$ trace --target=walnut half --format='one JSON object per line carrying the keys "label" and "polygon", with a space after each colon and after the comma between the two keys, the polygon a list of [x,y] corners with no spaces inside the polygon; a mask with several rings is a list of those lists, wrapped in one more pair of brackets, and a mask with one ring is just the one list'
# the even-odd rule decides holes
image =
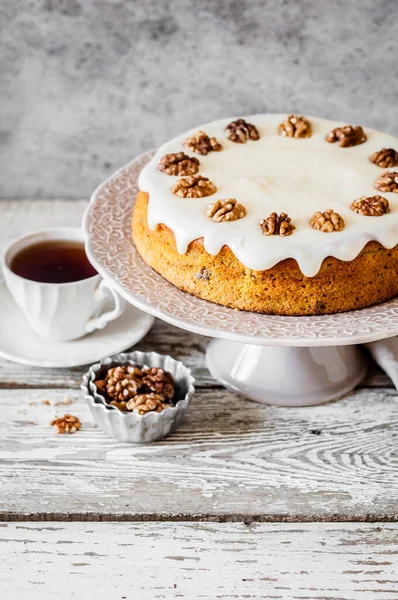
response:
{"label": "walnut half", "polygon": [[310,220],[310,224],[312,228],[325,232],[340,231],[344,229],[345,224],[343,218],[337,213],[331,209],[327,209],[326,211],[322,212],[318,211],[313,214]]}
{"label": "walnut half", "polygon": [[257,129],[254,125],[247,122],[241,118],[236,120],[229,123],[225,129],[226,135],[230,140],[236,143],[246,143],[249,139],[256,141],[260,138],[259,133]]}
{"label": "walnut half", "polygon": [[198,174],[178,179],[172,190],[172,193],[183,198],[199,198],[209,196],[215,193],[217,190],[216,186],[206,177],[205,177]]}
{"label": "walnut half", "polygon": [[300,138],[307,138],[311,137],[312,133],[312,128],[311,124],[308,119],[303,116],[289,115],[285,121],[279,124],[278,131],[279,135],[287,137]]}
{"label": "walnut half", "polygon": [[398,151],[392,148],[383,148],[382,150],[374,152],[369,158],[371,162],[382,168],[389,168],[398,166]]}
{"label": "walnut half", "polygon": [[203,155],[207,155],[210,151],[221,151],[222,147],[215,137],[210,138],[205,132],[200,130],[196,132],[190,137],[186,139],[184,144],[192,151],[199,154]]}
{"label": "walnut half", "polygon": [[291,222],[290,217],[285,213],[281,213],[279,216],[276,212],[272,212],[268,218],[261,220],[259,224],[264,234],[268,236],[271,235],[275,235],[286,236],[291,235],[295,227]]}
{"label": "walnut half", "polygon": [[111,404],[120,408],[119,403],[123,403],[123,408],[125,408],[125,403],[132,397],[136,395],[138,391],[143,385],[141,380],[142,376],[142,371],[136,367],[129,365],[119,365],[108,370],[104,379],[98,380],[94,382],[99,392],[106,395]]}
{"label": "walnut half", "polygon": [[167,398],[169,401],[174,395],[174,386],[175,382],[173,377],[170,372],[166,371],[162,368],[152,367],[143,367],[143,384],[152,392],[160,396],[164,399]]}
{"label": "walnut half", "polygon": [[380,176],[376,181],[374,185],[376,189],[385,193],[389,192],[393,192],[398,193],[398,172],[387,171]]}
{"label": "walnut half", "polygon": [[377,195],[370,197],[365,197],[365,196],[353,201],[351,204],[351,209],[358,214],[366,216],[381,216],[389,212],[390,209],[388,200],[381,196]]}
{"label": "walnut half", "polygon": [[361,126],[355,126],[347,125],[343,127],[338,127],[329,132],[325,138],[327,142],[332,143],[339,141],[340,147],[350,147],[362,144],[367,140],[367,137],[363,130]]}
{"label": "walnut half", "polygon": [[136,412],[140,415],[142,415],[148,412],[160,412],[164,409],[169,405],[164,403],[164,397],[154,393],[148,393],[146,394],[140,394],[129,400],[126,407],[129,411]]}
{"label": "walnut half", "polygon": [[57,434],[66,434],[64,433],[73,434],[81,428],[81,424],[79,418],[75,416],[66,413],[63,417],[55,418],[50,424],[55,430]]}
{"label": "walnut half", "polygon": [[182,151],[177,153],[172,153],[164,155],[160,160],[158,164],[158,170],[163,172],[168,175],[173,176],[182,176],[193,175],[197,173],[199,169],[199,160],[194,157],[190,157]]}
{"label": "walnut half", "polygon": [[206,215],[211,218],[214,222],[219,223],[225,221],[233,221],[238,220],[242,218],[246,215],[246,210],[244,206],[238,203],[236,199],[231,198],[226,199],[218,200],[208,206],[206,210]]}

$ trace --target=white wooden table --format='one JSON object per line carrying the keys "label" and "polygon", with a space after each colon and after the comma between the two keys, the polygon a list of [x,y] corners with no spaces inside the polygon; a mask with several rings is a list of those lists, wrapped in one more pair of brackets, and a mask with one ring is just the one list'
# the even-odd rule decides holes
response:
{"label": "white wooden table", "polygon": [[[78,388],[84,368],[50,370],[24,367],[0,359],[0,575],[1,597],[9,599],[99,598],[110,599],[205,598],[398,599],[398,396],[389,379],[373,364],[364,382],[344,400],[315,408],[286,409],[256,404],[226,391],[211,378],[204,364],[205,339],[158,321],[137,348],[171,354],[191,367],[197,380],[197,392],[183,426],[168,439],[151,445],[131,446],[109,438],[95,426]],[[57,224],[79,224],[86,201],[34,201],[0,202],[0,245],[22,232]],[[73,435],[56,436],[49,423],[55,414],[74,413],[82,422],[82,430]],[[41,399],[61,400],[66,392],[75,400],[71,406],[44,406]]]}

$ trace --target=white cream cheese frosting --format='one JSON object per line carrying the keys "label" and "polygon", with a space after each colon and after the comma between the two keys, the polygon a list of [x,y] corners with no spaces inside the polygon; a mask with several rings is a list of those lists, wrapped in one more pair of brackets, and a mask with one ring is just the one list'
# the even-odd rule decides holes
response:
{"label": "white cream cheese frosting", "polygon": [[[152,230],[161,222],[174,232],[178,251],[183,254],[192,240],[203,238],[205,251],[215,256],[224,245],[228,246],[243,265],[254,270],[266,270],[285,259],[294,258],[305,276],[312,277],[318,272],[324,259],[330,255],[344,261],[352,261],[370,240],[378,241],[386,248],[391,248],[398,244],[398,193],[382,193],[374,188],[374,182],[383,172],[397,169],[383,169],[369,161],[371,154],[384,148],[398,148],[398,138],[364,127],[368,140],[361,145],[345,148],[326,142],[325,137],[330,130],[348,124],[307,116],[312,125],[312,137],[295,139],[278,135],[277,126],[286,119],[287,114],[262,114],[242,117],[257,127],[261,139],[241,144],[232,142],[225,136],[225,128],[234,118],[224,119],[196,127],[160,147],[153,158],[142,171],[139,178],[139,189],[149,194],[148,225]],[[162,155],[181,151],[200,160],[199,173],[212,181],[217,187],[217,193],[203,198],[182,198],[173,194],[172,189],[178,178],[159,171],[157,166]],[[205,215],[206,207],[216,199],[235,198],[248,210],[246,216],[238,221],[215,223]],[[390,212],[380,217],[363,216],[352,211],[349,204],[360,197],[383,195],[390,202]],[[258,223],[272,212],[288,214],[296,228],[290,236],[265,236]],[[325,233],[311,228],[309,221],[312,213],[330,208],[340,214],[345,222],[345,228],[339,232]],[[203,156],[192,152],[184,146],[184,141],[199,129],[222,144],[223,150]]]}

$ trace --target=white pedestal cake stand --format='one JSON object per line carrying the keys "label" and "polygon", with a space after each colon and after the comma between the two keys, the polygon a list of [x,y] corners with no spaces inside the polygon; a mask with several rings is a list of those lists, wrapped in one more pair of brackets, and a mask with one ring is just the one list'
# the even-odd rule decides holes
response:
{"label": "white pedestal cake stand", "polygon": [[141,258],[131,240],[131,215],[137,191],[137,180],[139,172],[154,153],[146,152],[116,173],[96,190],[84,216],[83,225],[86,238],[86,249],[89,259],[104,279],[118,291],[128,302],[149,313],[183,329],[215,338],[210,342],[207,352],[207,364],[213,376],[226,386],[255,401],[288,406],[315,405],[340,397],[353,388],[363,378],[366,368],[366,360],[356,345],[386,338],[398,334],[398,300],[370,308],[343,314],[307,317],[288,317],[241,312],[201,300],[176,288],[152,270]]}

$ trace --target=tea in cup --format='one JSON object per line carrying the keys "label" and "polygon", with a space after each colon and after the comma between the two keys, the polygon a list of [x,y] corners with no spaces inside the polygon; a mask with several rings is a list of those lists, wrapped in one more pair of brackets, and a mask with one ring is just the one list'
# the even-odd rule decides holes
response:
{"label": "tea in cup", "polygon": [[[80,228],[60,227],[26,235],[10,244],[3,254],[2,265],[5,282],[16,303],[23,312],[32,328],[42,338],[54,341],[68,341],[77,339],[97,329],[102,329],[108,323],[118,318],[124,312],[125,302],[101,277],[90,263],[85,253],[83,234]],[[102,312],[106,299],[110,294],[114,298],[114,310]]]}

